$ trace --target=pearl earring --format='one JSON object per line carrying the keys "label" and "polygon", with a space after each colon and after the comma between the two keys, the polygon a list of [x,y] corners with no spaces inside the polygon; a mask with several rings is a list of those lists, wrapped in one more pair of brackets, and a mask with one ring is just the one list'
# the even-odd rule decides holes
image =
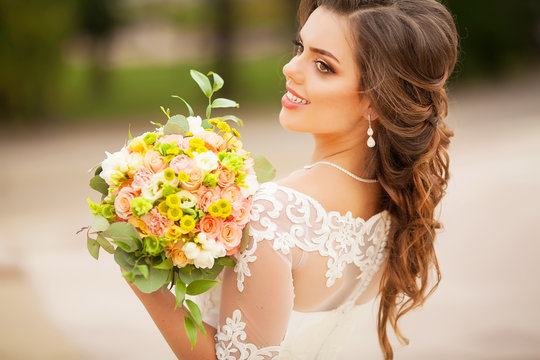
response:
{"label": "pearl earring", "polygon": [[369,126],[367,131],[367,135],[369,136],[367,141],[367,145],[369,148],[373,148],[375,145],[376,144],[375,141],[372,136],[374,134],[373,130],[371,126],[371,116],[372,115],[368,114],[368,118]]}

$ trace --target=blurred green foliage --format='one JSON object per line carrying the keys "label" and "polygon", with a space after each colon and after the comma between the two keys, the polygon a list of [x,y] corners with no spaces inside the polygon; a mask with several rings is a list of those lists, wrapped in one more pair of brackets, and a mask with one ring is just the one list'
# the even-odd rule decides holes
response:
{"label": "blurred green foliage", "polygon": [[[204,72],[212,70],[224,75],[226,83],[226,95],[240,102],[241,106],[279,103],[284,84],[281,68],[291,54],[286,38],[294,33],[296,0],[276,0],[272,1],[242,0],[127,1],[117,0],[1,0],[0,5],[0,122],[15,121],[26,118],[35,119],[49,115],[66,120],[143,116],[158,112],[160,104],[177,110],[183,108],[168,96],[176,93],[196,103],[200,97],[189,78],[188,69],[195,68]],[[460,58],[454,80],[482,76],[491,76],[538,62],[540,51],[540,0],[442,0],[451,10],[455,17],[461,41]],[[209,37],[207,46],[212,46],[213,55],[208,58],[194,58],[191,53],[180,63],[119,66],[107,66],[107,53],[114,44],[111,40],[117,29],[149,20],[175,25],[180,30],[200,30],[214,35],[214,42]],[[250,54],[249,58],[239,59],[228,52],[232,34],[251,32],[258,29],[284,40],[283,51],[266,54]],[[68,61],[62,55],[74,39],[84,39],[86,58],[81,62]],[[222,17],[229,14],[225,22]]]}

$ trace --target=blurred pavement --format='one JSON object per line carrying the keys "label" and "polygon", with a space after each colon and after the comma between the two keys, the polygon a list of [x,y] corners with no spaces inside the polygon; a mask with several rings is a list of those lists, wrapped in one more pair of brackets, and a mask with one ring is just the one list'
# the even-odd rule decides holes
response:
{"label": "blurred pavement", "polygon": [[[403,318],[402,329],[411,341],[410,346],[396,349],[396,359],[540,359],[540,283],[537,278],[540,273],[540,237],[536,227],[540,222],[540,72],[527,77],[496,84],[472,86],[457,91],[451,99],[451,113],[448,122],[456,134],[450,149],[452,179],[442,207],[441,219],[445,227],[437,244],[443,280],[438,290],[422,309]],[[139,302],[124,282],[111,256],[103,251],[98,262],[87,253],[85,236],[75,232],[92,221],[85,198],[97,199],[97,195],[88,187],[89,169],[104,158],[104,151],[118,151],[126,139],[129,121],[134,135],[154,128],[147,122],[163,120],[157,112],[154,119],[127,120],[121,124],[52,127],[24,133],[0,129],[0,196],[3,205],[0,209],[0,359],[174,359],[173,355]],[[266,155],[277,168],[279,178],[309,162],[312,145],[310,136],[287,133],[278,124],[279,108],[260,111],[245,111],[239,115],[247,122],[242,133],[248,150]],[[367,304],[358,335],[366,350],[357,358],[380,359],[374,324],[374,307]]]}

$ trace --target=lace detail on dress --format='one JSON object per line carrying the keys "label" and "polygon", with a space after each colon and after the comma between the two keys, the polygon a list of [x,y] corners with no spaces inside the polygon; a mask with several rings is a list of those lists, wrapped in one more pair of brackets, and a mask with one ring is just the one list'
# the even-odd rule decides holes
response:
{"label": "lace detail on dress", "polygon": [[384,258],[385,242],[389,227],[389,217],[386,210],[366,220],[353,217],[350,211],[343,215],[336,211],[326,211],[318,201],[307,195],[292,189],[272,183],[264,183],[254,196],[251,214],[251,225],[248,232],[254,241],[244,252],[236,256],[237,263],[234,270],[237,274],[237,286],[239,291],[243,291],[244,276],[251,276],[248,264],[256,260],[257,243],[263,240],[271,240],[273,249],[287,255],[292,247],[296,246],[307,252],[317,251],[323,256],[328,256],[326,278],[326,287],[332,286],[337,278],[343,277],[343,272],[347,264],[354,263],[366,275],[360,275],[362,289],[366,287],[373,274],[373,268],[377,269]]}
{"label": "lace detail on dress", "polygon": [[258,349],[254,344],[249,343],[245,343],[247,336],[244,330],[246,325],[241,318],[241,311],[237,309],[233,311],[232,318],[227,317],[225,325],[218,327],[215,337],[216,345],[216,355],[218,360],[257,360],[276,359],[280,351],[280,346],[271,346]]}

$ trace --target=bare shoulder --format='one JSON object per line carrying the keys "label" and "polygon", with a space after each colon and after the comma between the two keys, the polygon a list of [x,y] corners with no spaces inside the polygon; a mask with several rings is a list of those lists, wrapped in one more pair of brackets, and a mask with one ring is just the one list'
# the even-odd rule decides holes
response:
{"label": "bare shoulder", "polygon": [[278,185],[284,186],[308,195],[316,200],[328,211],[337,211],[342,214],[349,211],[355,216],[365,218],[369,218],[380,210],[378,206],[380,195],[380,190],[377,184],[362,184],[346,175],[331,168],[318,167],[306,171],[302,169],[293,172],[287,177],[277,181]]}

